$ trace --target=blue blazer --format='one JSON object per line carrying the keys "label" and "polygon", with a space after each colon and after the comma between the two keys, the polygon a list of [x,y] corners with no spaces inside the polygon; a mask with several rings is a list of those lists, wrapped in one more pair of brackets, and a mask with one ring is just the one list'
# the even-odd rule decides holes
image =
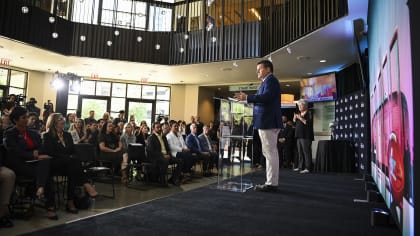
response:
{"label": "blue blazer", "polygon": [[[191,151],[193,153],[199,154],[204,151],[203,150],[201,146],[200,140],[199,140],[197,135],[197,140],[196,140],[193,134],[191,132],[186,138],[186,142],[185,140],[186,145]],[[198,140],[198,143],[197,141]]]}
{"label": "blue blazer", "polygon": [[255,129],[269,129],[282,128],[283,126],[281,118],[281,96],[280,85],[276,77],[271,73],[261,84],[256,95],[247,95],[247,103],[254,103],[253,114],[253,124]]}

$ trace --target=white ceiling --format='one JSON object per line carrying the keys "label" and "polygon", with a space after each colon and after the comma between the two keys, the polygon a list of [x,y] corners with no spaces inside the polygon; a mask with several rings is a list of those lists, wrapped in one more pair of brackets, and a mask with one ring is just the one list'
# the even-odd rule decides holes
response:
{"label": "white ceiling", "polygon": [[[66,56],[41,49],[19,42],[0,37],[0,58],[9,59],[11,66],[37,71],[66,73],[70,72],[85,77],[89,77],[95,74],[100,78],[104,78],[153,83],[178,84],[221,85],[240,83],[252,83],[256,81],[256,64],[261,58],[242,60],[174,66],[168,66],[93,58]],[[366,22],[368,4],[368,0],[349,0],[349,15],[338,20],[264,57],[267,59],[270,55],[274,66],[274,73],[281,81],[293,80],[310,76],[306,73],[319,74],[337,70],[356,61],[357,53],[353,35],[353,20],[361,18]],[[327,59],[326,63],[320,63],[320,59]]]}

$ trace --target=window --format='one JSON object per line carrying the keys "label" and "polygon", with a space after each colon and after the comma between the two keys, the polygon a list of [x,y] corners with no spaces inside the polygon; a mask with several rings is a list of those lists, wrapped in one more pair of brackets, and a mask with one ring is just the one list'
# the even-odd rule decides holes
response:
{"label": "window", "polygon": [[149,31],[171,31],[172,19],[172,10],[173,9],[160,7],[150,6],[149,17]]}
{"label": "window", "polygon": [[109,96],[110,94],[111,87],[111,83],[109,82],[97,82],[96,85],[96,95],[99,96]]}
{"label": "window", "polygon": [[11,94],[26,96],[27,82],[28,73],[26,72],[4,68],[0,68],[0,82],[1,90],[0,99],[6,97]]}
{"label": "window", "polygon": [[97,24],[98,22],[98,16],[99,0],[84,0],[82,1],[73,1],[73,11],[72,9],[73,14],[71,19],[73,22],[77,22],[91,24]]}
{"label": "window", "polygon": [[113,83],[112,88],[112,96],[115,97],[125,97],[126,95],[126,84],[122,83]]}
{"label": "window", "polygon": [[145,30],[146,26],[147,3],[138,1],[128,0],[121,0],[117,1],[103,1],[101,17],[101,25],[108,25],[123,28],[129,28]]}
{"label": "window", "polygon": [[158,85],[156,95],[156,99],[161,100],[169,100],[170,98],[170,87],[159,87]]}
{"label": "window", "polygon": [[95,93],[95,81],[82,80],[81,85],[80,94],[87,95],[94,95]]}
{"label": "window", "polygon": [[8,71],[7,69],[0,68],[0,85],[7,85]]}
{"label": "window", "polygon": [[141,85],[129,84],[128,83],[127,90],[127,98],[135,98],[140,99],[141,97],[141,87],[142,87]]}
{"label": "window", "polygon": [[[83,80],[81,83],[81,89],[79,93],[73,90],[69,87],[68,93],[67,113],[75,112],[82,106],[82,117],[87,117],[87,112],[94,109],[97,114],[102,114],[108,110],[111,116],[115,118],[117,117],[120,110],[128,110],[128,115],[135,115],[137,120],[147,119],[151,121],[153,116],[153,108],[155,111],[155,116],[162,115],[169,116],[170,112],[170,102],[171,88],[167,86],[144,85],[138,84],[129,84],[118,82],[111,82],[91,80]],[[79,94],[81,95],[83,100],[79,105]],[[90,95],[87,98],[82,96]]]}

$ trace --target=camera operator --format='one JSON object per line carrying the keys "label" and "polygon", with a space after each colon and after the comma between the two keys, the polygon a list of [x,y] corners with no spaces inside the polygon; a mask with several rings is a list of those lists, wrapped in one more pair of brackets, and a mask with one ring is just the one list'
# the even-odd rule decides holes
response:
{"label": "camera operator", "polygon": [[40,113],[41,109],[34,105],[37,103],[36,99],[32,97],[26,104],[26,108],[28,112],[32,112],[36,114],[38,118],[40,115]]}
{"label": "camera operator", "polygon": [[43,121],[45,124],[50,114],[54,113],[54,107],[52,102],[50,101],[52,100],[49,100],[45,103],[44,104]]}
{"label": "camera operator", "polygon": [[16,95],[14,94],[10,94],[8,97],[7,101],[6,102],[3,106],[3,113],[5,114],[9,114],[9,113],[11,109],[12,108],[16,106]]}

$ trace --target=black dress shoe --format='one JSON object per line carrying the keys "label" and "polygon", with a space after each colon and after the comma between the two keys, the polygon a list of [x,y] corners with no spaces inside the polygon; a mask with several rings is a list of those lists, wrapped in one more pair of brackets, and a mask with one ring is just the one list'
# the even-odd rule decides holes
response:
{"label": "black dress shoe", "polygon": [[8,216],[3,216],[5,217],[0,218],[0,229],[1,227],[5,228],[9,228],[14,226],[13,222],[12,222]]}
{"label": "black dress shoe", "polygon": [[254,188],[255,191],[266,192],[277,192],[277,186],[268,185],[262,184],[264,185],[256,185]]}

